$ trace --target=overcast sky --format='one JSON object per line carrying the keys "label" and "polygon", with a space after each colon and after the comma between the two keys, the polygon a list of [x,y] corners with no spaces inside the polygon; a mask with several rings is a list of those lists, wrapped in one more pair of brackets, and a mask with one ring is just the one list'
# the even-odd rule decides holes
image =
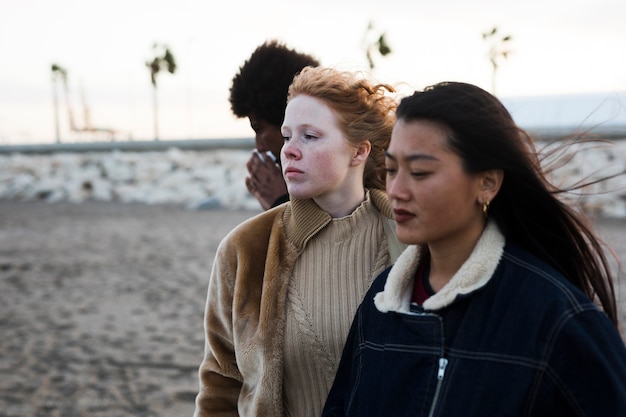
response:
{"label": "overcast sky", "polygon": [[[373,21],[374,34],[385,33],[393,53],[378,61],[373,75],[381,81],[397,84],[406,93],[443,80],[465,81],[492,90],[492,72],[482,34],[496,25],[502,35],[511,35],[509,59],[500,61],[496,79],[496,93],[500,98],[588,93],[626,92],[626,2],[622,0],[476,0],[441,0],[437,2],[394,0],[379,1],[365,0],[166,1],[154,0],[0,0],[0,144],[53,142],[55,135],[50,64],[57,63],[67,70],[71,98],[77,124],[83,125],[81,93],[85,98],[94,125],[119,130],[118,139],[149,139],[153,137],[152,87],[145,61],[152,57],[152,45],[156,42],[169,45],[178,63],[177,73],[158,75],[160,112],[159,125],[161,139],[248,137],[252,134],[246,120],[233,118],[227,98],[232,77],[256,46],[268,39],[278,39],[295,48],[315,55],[323,64],[353,70],[368,70],[364,50],[366,27]],[[61,109],[61,139],[72,141],[79,139],[69,131],[65,105]]]}

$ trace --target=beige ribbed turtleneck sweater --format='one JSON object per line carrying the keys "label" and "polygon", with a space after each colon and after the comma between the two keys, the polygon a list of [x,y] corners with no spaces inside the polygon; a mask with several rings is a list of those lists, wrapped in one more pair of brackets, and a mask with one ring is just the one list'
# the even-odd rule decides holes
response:
{"label": "beige ribbed turtleneck sweater", "polygon": [[368,194],[367,199],[349,216],[333,220],[308,242],[306,249],[295,263],[293,274],[289,285],[286,316],[284,359],[284,399],[287,415],[295,417],[319,416],[335,375],[348,331],[357,308],[374,278],[389,264],[389,257],[383,219],[371,202]]}

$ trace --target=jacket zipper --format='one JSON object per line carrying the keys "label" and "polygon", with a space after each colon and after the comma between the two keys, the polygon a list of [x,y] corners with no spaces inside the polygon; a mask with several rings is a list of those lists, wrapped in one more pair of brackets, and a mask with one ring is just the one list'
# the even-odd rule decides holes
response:
{"label": "jacket zipper", "polygon": [[439,363],[437,377],[437,383],[433,400],[428,416],[429,417],[433,417],[435,412],[444,378],[446,368],[449,360],[445,356],[445,352],[444,348],[445,344],[444,337],[443,320],[439,315],[425,311],[422,307],[415,303],[411,303],[409,315],[420,315],[437,317],[439,319],[441,327],[441,356],[439,359]]}
{"label": "jacket zipper", "polygon": [[433,400],[429,414],[429,417],[433,417],[435,411],[444,377],[446,366],[447,368],[448,360],[442,356],[439,360],[439,365],[437,377],[437,384]]}

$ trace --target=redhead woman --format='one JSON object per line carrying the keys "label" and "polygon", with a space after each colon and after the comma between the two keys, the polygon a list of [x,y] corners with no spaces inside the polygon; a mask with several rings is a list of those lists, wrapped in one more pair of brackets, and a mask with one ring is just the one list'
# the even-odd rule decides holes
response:
{"label": "redhead woman", "polygon": [[403,99],[397,110],[397,119],[386,155],[387,190],[394,212],[399,240],[409,245],[394,265],[376,279],[356,314],[323,416],[464,416],[626,416],[626,349],[618,331],[612,278],[601,244],[583,215],[558,199],[558,190],[546,180],[530,137],[517,127],[506,109],[494,96],[471,84],[441,83]]}
{"label": "redhead woman", "polygon": [[391,264],[402,248],[395,236],[391,207],[384,191],[385,181],[384,152],[390,141],[396,103],[391,87],[373,83],[355,74],[319,67],[306,67],[294,80],[290,87],[285,116],[281,129],[284,141],[281,153],[281,165],[291,200],[242,223],[223,239],[217,251],[209,284],[205,315],[205,356],[199,370],[200,390],[196,400],[196,416],[319,416],[333,380],[354,313],[374,278]]}

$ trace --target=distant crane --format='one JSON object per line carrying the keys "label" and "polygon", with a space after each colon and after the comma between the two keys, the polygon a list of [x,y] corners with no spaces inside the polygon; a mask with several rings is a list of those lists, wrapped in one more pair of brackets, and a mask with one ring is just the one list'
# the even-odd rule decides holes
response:
{"label": "distant crane", "polygon": [[87,134],[104,136],[107,140],[115,140],[116,130],[106,127],[96,127],[92,124],[90,111],[86,103],[83,87],[81,85],[81,93],[84,123],[83,127],[78,127],[75,121],[70,99],[68,77],[68,73],[66,69],[57,64],[51,64],[53,87],[55,116],[56,140],[57,144],[61,142],[60,135],[58,103],[57,89],[56,85],[58,81],[62,82],[64,94],[64,100],[68,115],[70,131],[80,134],[87,133]]}
{"label": "distant crane", "polygon": [[104,137],[111,141],[115,140],[115,136],[117,131],[111,128],[105,127],[97,127],[92,124],[90,108],[88,107],[87,102],[85,96],[83,85],[81,83],[81,97],[83,109],[83,113],[84,127],[81,129],[75,129],[73,130],[87,132],[95,134],[101,133],[104,134]]}

